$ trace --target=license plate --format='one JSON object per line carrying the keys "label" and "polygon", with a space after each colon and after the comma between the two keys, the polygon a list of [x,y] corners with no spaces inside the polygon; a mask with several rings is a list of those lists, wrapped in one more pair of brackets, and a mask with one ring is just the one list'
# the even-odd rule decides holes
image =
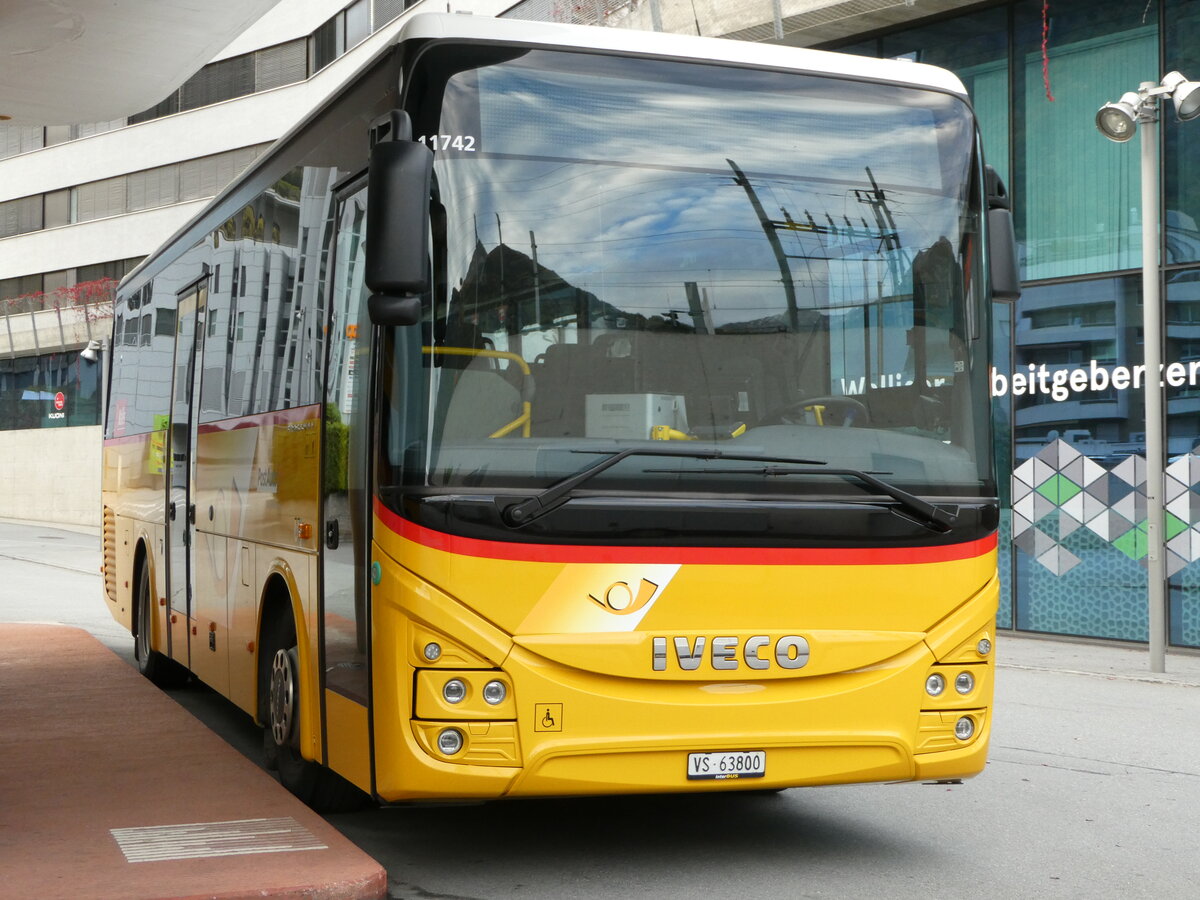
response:
{"label": "license plate", "polygon": [[759,778],[765,776],[765,751],[723,751],[721,752],[701,752],[688,754],[687,769],[688,780],[718,780],[748,778]]}

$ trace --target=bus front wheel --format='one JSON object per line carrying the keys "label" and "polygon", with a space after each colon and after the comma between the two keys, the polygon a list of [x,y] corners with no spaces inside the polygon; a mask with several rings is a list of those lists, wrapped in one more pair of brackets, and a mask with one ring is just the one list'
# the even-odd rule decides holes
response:
{"label": "bus front wheel", "polygon": [[301,674],[295,630],[291,618],[277,622],[271,641],[263,657],[265,672],[260,673],[265,685],[264,755],[268,768],[277,768],[281,784],[308,805],[321,812],[347,811],[361,807],[370,799],[355,786],[319,763],[305,759],[299,748],[301,713]]}

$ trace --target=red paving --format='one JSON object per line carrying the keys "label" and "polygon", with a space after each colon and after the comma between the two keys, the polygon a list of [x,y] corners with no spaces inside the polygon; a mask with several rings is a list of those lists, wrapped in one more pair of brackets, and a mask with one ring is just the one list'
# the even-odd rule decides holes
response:
{"label": "red paving", "polygon": [[[127,900],[257,897],[351,900],[387,897],[386,874],[381,866],[85,631],[61,625],[0,625],[0,898]],[[188,852],[196,858],[174,858]]]}

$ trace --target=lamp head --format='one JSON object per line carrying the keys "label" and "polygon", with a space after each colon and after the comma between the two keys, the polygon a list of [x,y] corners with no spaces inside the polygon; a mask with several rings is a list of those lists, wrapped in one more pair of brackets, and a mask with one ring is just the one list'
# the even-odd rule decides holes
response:
{"label": "lamp head", "polygon": [[1175,107],[1177,117],[1179,121],[1188,121],[1200,115],[1200,82],[1187,81],[1179,71],[1174,71],[1165,75],[1160,84],[1169,91]]}
{"label": "lamp head", "polygon": [[1118,101],[1105,103],[1096,114],[1096,126],[1105,137],[1115,142],[1125,142],[1131,139],[1135,133],[1138,119],[1138,110],[1141,100],[1137,92],[1126,92]]}

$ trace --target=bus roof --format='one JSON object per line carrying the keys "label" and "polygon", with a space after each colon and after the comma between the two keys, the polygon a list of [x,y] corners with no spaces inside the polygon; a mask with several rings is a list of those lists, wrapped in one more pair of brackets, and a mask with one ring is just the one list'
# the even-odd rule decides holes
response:
{"label": "bus roof", "polygon": [[867,58],[840,53],[746,41],[643,31],[614,27],[600,27],[444,13],[418,13],[406,22],[397,39],[401,42],[414,39],[453,39],[512,42],[566,48],[585,48],[611,52],[716,62],[853,78],[935,89],[966,96],[966,90],[958,77],[945,69],[905,60]]}
{"label": "bus roof", "polygon": [[[617,28],[573,25],[448,13],[415,13],[371,37],[379,42],[375,53],[354,69],[332,91],[197,214],[160,245],[120,283],[119,294],[143,283],[170,259],[174,248],[189,248],[222,223],[247,197],[251,186],[262,181],[262,173],[274,167],[282,154],[364,77],[387,59],[398,45],[411,41],[448,40],[511,43],[569,49],[589,49],[612,53],[747,66],[936,90],[969,99],[960,80],[948,70],[915,62],[869,58],[831,52],[751,42]],[[383,38],[386,31],[394,28],[393,37]]]}

